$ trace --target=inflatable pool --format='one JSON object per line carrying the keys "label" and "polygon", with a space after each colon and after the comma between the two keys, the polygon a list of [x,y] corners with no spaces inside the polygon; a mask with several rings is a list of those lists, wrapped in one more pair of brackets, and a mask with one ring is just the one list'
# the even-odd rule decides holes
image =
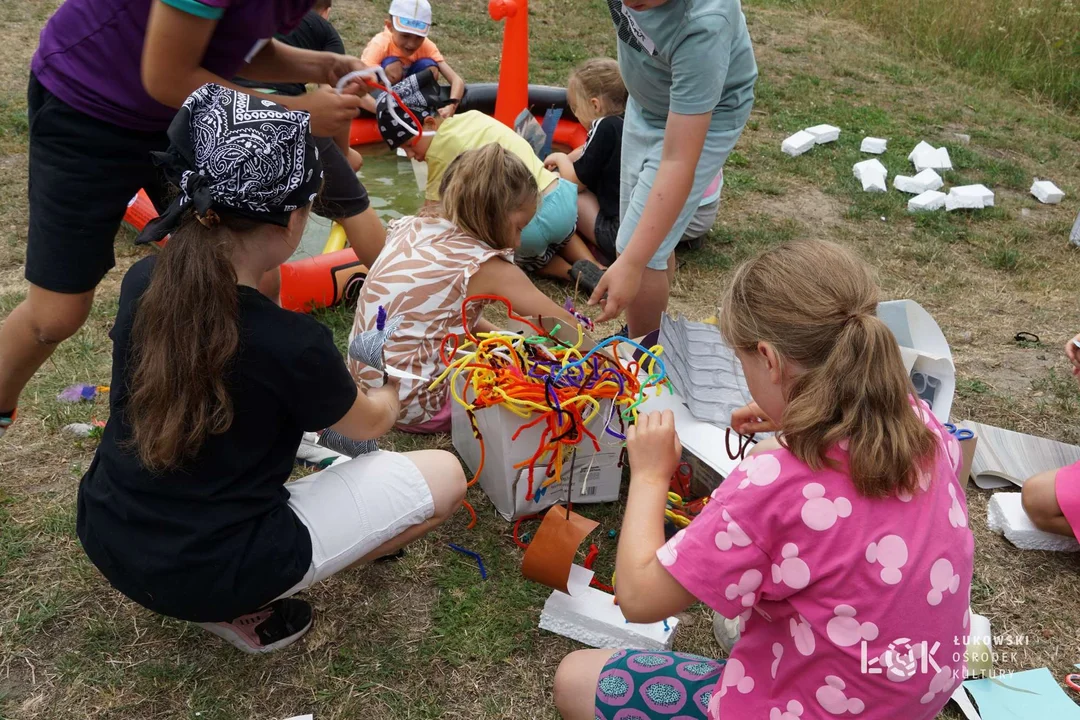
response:
{"label": "inflatable pool", "polygon": [[[287,309],[304,312],[342,302],[354,302],[368,271],[351,249],[347,248],[288,262],[281,266],[281,303]],[[528,85],[529,109],[540,119],[549,108],[561,109],[563,114],[555,129],[553,143],[574,149],[584,143],[587,133],[574,117],[567,104],[565,88],[538,85]],[[469,85],[459,110],[478,110],[494,115],[498,86],[494,82]],[[141,189],[130,204],[124,220],[138,231],[158,214],[147,196]],[[362,117],[353,121],[349,142],[355,146],[382,144],[374,118]],[[342,232],[336,225],[331,235]]]}

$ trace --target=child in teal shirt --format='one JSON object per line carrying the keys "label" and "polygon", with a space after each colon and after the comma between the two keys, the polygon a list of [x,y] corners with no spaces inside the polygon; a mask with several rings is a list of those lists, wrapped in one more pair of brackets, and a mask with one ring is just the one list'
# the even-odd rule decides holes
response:
{"label": "child in teal shirt", "polygon": [[673,251],[689,225],[708,186],[717,177],[749,118],[758,71],[740,0],[606,0],[617,31],[620,70],[630,96],[626,109],[622,150],[620,203],[622,216],[616,248],[620,256],[605,273],[589,303],[604,303],[600,320],[611,320],[626,310],[629,334],[634,338],[657,329],[669,296]]}

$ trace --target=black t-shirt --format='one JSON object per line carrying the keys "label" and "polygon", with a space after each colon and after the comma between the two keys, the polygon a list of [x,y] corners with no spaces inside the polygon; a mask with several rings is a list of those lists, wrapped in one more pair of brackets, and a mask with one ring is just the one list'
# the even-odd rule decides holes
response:
{"label": "black t-shirt", "polygon": [[[293,47],[309,50],[345,54],[345,48],[342,39],[331,23],[313,10],[305,15],[298,26],[289,34],[277,37],[277,39]],[[239,77],[234,79],[235,83],[243,87],[270,90],[277,94],[291,96],[303,95],[306,91],[306,86],[301,83],[273,83],[250,81]]]}
{"label": "black t-shirt", "polygon": [[[227,380],[234,411],[233,425],[223,434],[208,436],[198,455],[181,469],[155,475],[144,468],[128,445],[132,433],[126,419],[130,341],[136,304],[149,284],[156,257],[139,260],[123,279],[118,313],[111,334],[114,343],[110,418],[93,462],[79,488],[77,533],[90,559],[119,591],[155,612],[193,622],[226,621],[257,609],[298,583],[311,564],[311,541],[307,529],[287,505],[289,494],[286,486],[303,432],[325,428],[339,421],[354,404],[358,391],[328,329],[309,316],[283,310],[254,289],[238,285],[240,346]],[[198,299],[176,298],[198,312]]]}
{"label": "black t-shirt", "polygon": [[596,120],[591,127],[582,156],[574,164],[574,169],[579,180],[597,197],[601,214],[616,218],[620,217],[620,196],[621,150],[623,130],[623,117],[611,115]]}

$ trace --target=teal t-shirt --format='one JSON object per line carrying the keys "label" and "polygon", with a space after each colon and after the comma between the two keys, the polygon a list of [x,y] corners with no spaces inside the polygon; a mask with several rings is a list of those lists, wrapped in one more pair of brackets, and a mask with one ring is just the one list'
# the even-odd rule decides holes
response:
{"label": "teal t-shirt", "polygon": [[757,68],[749,33],[739,0],[672,0],[658,7],[638,12],[626,7],[621,0],[606,0],[618,33],[618,58],[623,79],[631,97],[642,107],[644,120],[657,127],[665,128],[668,112],[690,115],[713,112],[711,129],[715,131],[736,130],[746,124],[753,102]]}

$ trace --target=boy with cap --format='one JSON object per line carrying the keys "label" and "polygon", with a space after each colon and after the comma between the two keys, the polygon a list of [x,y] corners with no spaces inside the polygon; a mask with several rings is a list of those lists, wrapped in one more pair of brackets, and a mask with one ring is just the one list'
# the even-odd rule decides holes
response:
{"label": "boy with cap", "polygon": [[[464,95],[465,85],[461,77],[452,69],[436,46],[427,36],[433,23],[431,7],[428,0],[392,0],[384,29],[370,40],[361,57],[361,61],[370,66],[382,66],[392,84],[397,84],[405,78],[430,68],[435,78],[440,73],[451,84],[450,101],[440,108],[439,113],[443,118],[452,116]],[[377,96],[365,98],[363,106],[366,111],[374,112]]]}
{"label": "boy with cap", "polygon": [[[570,268],[579,261],[592,262],[593,257],[584,242],[574,231],[577,219],[577,185],[547,170],[526,140],[495,119],[478,111],[463,112],[450,118],[443,117],[438,110],[446,103],[439,100],[439,91],[430,69],[409,77],[392,88],[410,112],[390,107],[391,97],[386,93],[378,99],[376,117],[381,136],[392,149],[402,148],[408,157],[428,165],[425,199],[430,205],[440,200],[439,186],[449,165],[459,154],[493,143],[498,144],[519,158],[535,177],[542,198],[534,217],[522,231],[520,245],[515,253],[515,263],[525,271],[570,281]],[[583,280],[578,286],[587,293],[593,289]],[[598,268],[592,277],[601,275]]]}

